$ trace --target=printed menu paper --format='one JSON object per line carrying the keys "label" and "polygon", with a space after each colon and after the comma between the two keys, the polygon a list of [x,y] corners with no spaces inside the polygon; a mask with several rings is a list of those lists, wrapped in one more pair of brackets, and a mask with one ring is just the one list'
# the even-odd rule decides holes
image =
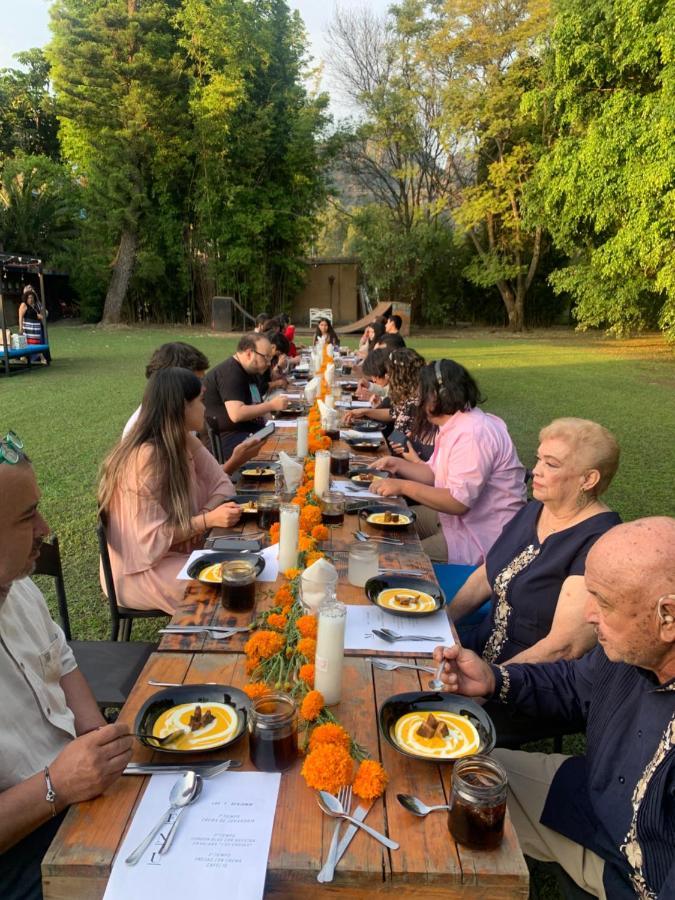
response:
{"label": "printed menu paper", "polygon": [[169,808],[169,796],[177,775],[153,775],[149,783],[115,859],[103,900],[127,900],[138,897],[219,897],[226,893],[228,900],[255,900],[263,897],[266,868],[281,776],[276,773],[228,773],[204,781],[202,793],[195,802],[184,809],[170,850],[164,855],[159,854],[175,814],[135,866],[129,866],[124,861],[143,840]]}
{"label": "printed menu paper", "polygon": [[[417,618],[410,616],[400,616],[383,610],[375,606],[354,605],[347,607],[347,614],[345,634],[345,650],[359,650],[413,653],[417,655],[431,654],[437,645],[452,646],[454,641],[447,615],[443,609],[433,614]],[[403,635],[423,635],[433,637],[431,641],[400,641],[390,643],[373,634],[373,629],[385,628]]]}

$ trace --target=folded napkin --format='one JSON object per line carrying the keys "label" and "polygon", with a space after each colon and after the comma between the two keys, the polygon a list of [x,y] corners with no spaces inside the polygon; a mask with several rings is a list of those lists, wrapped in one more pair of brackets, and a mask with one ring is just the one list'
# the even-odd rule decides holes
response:
{"label": "folded napkin", "polygon": [[322,557],[306,569],[301,576],[301,591],[303,604],[315,612],[329,591],[334,592],[336,588],[338,577],[337,569]]}
{"label": "folded napkin", "polygon": [[290,493],[295,493],[301,482],[303,471],[303,466],[298,462],[291,458],[286,452],[282,451],[279,454],[279,460],[283,473],[286,489]]}
{"label": "folded napkin", "polygon": [[311,404],[315,401],[320,387],[320,378],[315,375],[304,388],[304,395],[307,402]]}

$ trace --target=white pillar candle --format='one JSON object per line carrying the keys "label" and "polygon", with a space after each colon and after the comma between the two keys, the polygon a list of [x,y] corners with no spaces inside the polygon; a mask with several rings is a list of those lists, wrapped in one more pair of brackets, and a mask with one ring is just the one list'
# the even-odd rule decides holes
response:
{"label": "white pillar candle", "polygon": [[335,400],[331,393],[325,396],[323,401],[325,406],[330,409],[334,409]]}
{"label": "white pillar candle", "polygon": [[321,497],[329,489],[330,481],[330,452],[325,450],[316,451],[315,458],[314,493],[317,497]]}
{"label": "white pillar candle", "polygon": [[334,351],[335,349],[333,344],[330,342],[327,346],[327,353],[329,357],[333,358],[334,356]]}
{"label": "white pillar candle", "polygon": [[332,386],[334,382],[335,366],[332,362],[327,364],[325,372],[325,380],[329,387],[333,387]]}
{"label": "white pillar candle", "polygon": [[297,440],[296,455],[299,460],[303,460],[308,454],[308,417],[302,417],[297,419]]}
{"label": "white pillar candle", "polygon": [[282,573],[288,569],[297,567],[298,558],[299,521],[300,509],[298,505],[284,504],[280,508],[280,530],[279,553],[279,569]]}
{"label": "white pillar candle", "polygon": [[346,618],[346,606],[331,597],[330,601],[323,602],[319,608],[317,645],[315,663],[315,689],[321,693],[327,706],[338,704],[341,698],[342,675],[344,656],[344,641]]}

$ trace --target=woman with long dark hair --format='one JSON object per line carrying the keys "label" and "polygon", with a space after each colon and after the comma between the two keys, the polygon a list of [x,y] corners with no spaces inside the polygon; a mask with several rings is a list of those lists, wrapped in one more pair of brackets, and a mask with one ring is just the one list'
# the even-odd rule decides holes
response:
{"label": "woman with long dark hair", "polygon": [[418,515],[419,532],[425,551],[433,561],[480,565],[504,526],[525,503],[525,473],[504,421],[479,409],[482,399],[477,383],[463,366],[452,360],[441,360],[420,369],[420,388],[417,430],[429,425],[438,427],[434,451],[428,463],[387,456],[374,464],[396,476],[375,483],[371,490],[383,496],[404,495],[422,507]]}
{"label": "woman with long dark hair", "polygon": [[313,342],[315,345],[319,339],[324,338],[325,342],[331,344],[336,347],[340,346],[340,340],[330,320],[326,318],[322,318],[317,322]]}
{"label": "woman with long dark hair", "polygon": [[232,483],[216,460],[192,433],[202,429],[204,418],[201,381],[189,370],[178,368],[168,368],[156,372],[147,383],[138,420],[111,452],[103,464],[98,495],[99,513],[106,518],[109,553],[119,601],[134,608],[160,608],[172,613],[184,593],[184,584],[176,579],[191,550],[200,545],[204,533],[213,527],[229,527],[239,521],[240,509],[237,504],[225,502],[235,494]]}

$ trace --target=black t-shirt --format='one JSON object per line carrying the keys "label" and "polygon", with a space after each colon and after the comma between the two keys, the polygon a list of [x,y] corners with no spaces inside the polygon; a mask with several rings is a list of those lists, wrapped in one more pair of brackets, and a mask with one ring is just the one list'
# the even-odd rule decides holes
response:
{"label": "black t-shirt", "polygon": [[391,350],[406,348],[406,343],[400,332],[392,333],[385,332],[378,342],[386,345],[386,349]]}
{"label": "black t-shirt", "polygon": [[231,357],[209,371],[204,379],[206,415],[211,421],[216,421],[219,432],[240,432],[251,434],[263,426],[264,420],[260,418],[234,423],[228,415],[224,405],[225,401],[239,401],[247,405],[262,403],[259,385],[258,376],[248,374],[236,358]]}

